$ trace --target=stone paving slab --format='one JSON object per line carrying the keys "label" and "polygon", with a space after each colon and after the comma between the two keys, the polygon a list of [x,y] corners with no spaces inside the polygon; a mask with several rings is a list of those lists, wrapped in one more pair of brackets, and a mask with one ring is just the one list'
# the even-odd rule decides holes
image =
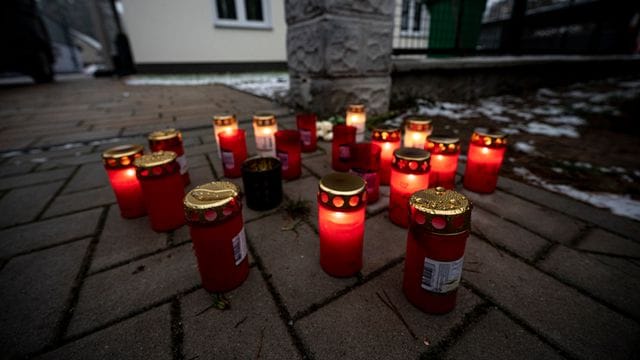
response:
{"label": "stone paving slab", "polygon": [[83,165],[77,171],[65,187],[62,193],[69,193],[92,189],[107,186],[109,185],[109,180],[103,165],[102,162],[96,162]]}
{"label": "stone paving slab", "polygon": [[99,188],[85,191],[59,195],[53,202],[45,212],[43,216],[47,218],[51,217],[106,205],[113,204],[116,202],[115,196],[110,186],[106,186]]}
{"label": "stone paving slab", "polygon": [[367,219],[365,225],[365,231],[363,255],[363,268],[361,273],[366,276],[392,262],[404,258],[406,247],[407,230],[394,224],[392,224],[388,217],[388,213],[385,212],[374,217]]}
{"label": "stone paving slab", "polygon": [[40,213],[54,196],[63,184],[62,180],[44,184],[14,189],[11,190],[0,199],[0,214],[4,214],[0,219],[0,228],[13,225],[24,223],[35,220]]}
{"label": "stone paving slab", "polygon": [[627,239],[601,229],[596,228],[589,231],[586,235],[576,246],[578,248],[584,250],[607,254],[631,257],[640,258],[640,243]]}
{"label": "stone paving slab", "polygon": [[68,169],[63,169],[39,172],[34,174],[29,174],[0,178],[0,190],[4,190],[38,184],[47,183],[58,180],[62,180],[68,178],[74,170],[67,168]]}

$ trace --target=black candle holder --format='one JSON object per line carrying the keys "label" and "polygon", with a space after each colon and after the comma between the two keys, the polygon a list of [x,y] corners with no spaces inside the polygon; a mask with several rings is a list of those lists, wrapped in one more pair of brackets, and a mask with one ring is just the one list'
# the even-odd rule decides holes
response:
{"label": "black candle holder", "polygon": [[281,203],[283,190],[282,185],[281,164],[278,159],[270,157],[261,157],[245,160],[242,166],[242,175],[244,191],[247,206],[252,210],[263,211],[272,209],[276,207]]}

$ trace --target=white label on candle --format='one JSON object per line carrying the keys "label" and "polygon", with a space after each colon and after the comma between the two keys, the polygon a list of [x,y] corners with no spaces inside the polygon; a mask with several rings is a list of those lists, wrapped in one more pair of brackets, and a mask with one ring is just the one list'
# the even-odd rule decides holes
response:
{"label": "white label on candle", "polygon": [[239,234],[234,237],[232,241],[235,264],[237,266],[244,260],[247,255],[247,248],[245,231],[243,227]]}
{"label": "white label on candle", "polygon": [[301,140],[304,145],[307,146],[311,145],[311,130],[301,129],[299,131],[301,136]]}
{"label": "white label on candle", "polygon": [[187,159],[185,154],[183,154],[183,155],[176,158],[176,160],[180,167],[180,174],[184,174],[187,173],[188,169]]}
{"label": "white label on candle", "polygon": [[463,263],[463,258],[449,262],[444,262],[435,260],[425,257],[424,264],[421,287],[428,291],[439,293],[447,293],[457,288],[461,278]]}
{"label": "white label on candle", "polygon": [[272,135],[264,135],[262,136],[257,136],[255,137],[256,141],[256,148],[259,150],[265,151],[273,149],[274,142],[273,137]]}
{"label": "white label on candle", "polygon": [[342,161],[349,161],[350,157],[350,145],[346,144],[344,145],[340,145],[339,148],[339,159]]}
{"label": "white label on candle", "polygon": [[284,171],[288,170],[288,153],[284,152],[277,152],[277,156],[281,162],[281,169]]}
{"label": "white label on candle", "polygon": [[233,152],[225,151],[224,150],[221,152],[222,156],[222,160],[223,164],[226,169],[233,169],[235,166],[234,158],[233,156]]}

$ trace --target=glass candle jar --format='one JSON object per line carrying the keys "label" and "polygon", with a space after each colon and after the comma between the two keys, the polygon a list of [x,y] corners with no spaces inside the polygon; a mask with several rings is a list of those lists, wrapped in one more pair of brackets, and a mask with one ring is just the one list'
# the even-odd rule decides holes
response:
{"label": "glass candle jar", "polygon": [[394,156],[392,160],[390,187],[389,217],[392,222],[398,225],[406,228],[409,224],[409,199],[412,194],[418,190],[427,189],[429,184],[430,157],[430,153],[422,149],[410,148],[402,148],[394,151]]}
{"label": "glass candle jar", "polygon": [[280,130],[275,133],[276,147],[276,154],[281,163],[282,177],[283,179],[288,180],[299,178],[301,175],[301,146],[300,133],[296,130]]}
{"label": "glass candle jar", "polygon": [[454,309],[456,303],[457,289],[461,278],[466,241],[469,235],[472,204],[467,198],[457,192],[438,187],[433,189],[419,191],[412,195],[410,199],[411,222],[408,233],[403,280],[403,291],[408,301],[424,312],[436,314],[447,313]]}
{"label": "glass candle jar", "polygon": [[140,217],[146,214],[146,210],[140,184],[136,176],[135,166],[133,164],[135,160],[143,155],[143,145],[121,145],[106,150],[102,154],[103,161],[112,189],[114,192],[120,211],[122,218],[135,218]]}
{"label": "glass candle jar", "polygon": [[381,126],[372,130],[372,143],[381,147],[379,176],[380,178],[380,184],[387,185],[390,183],[391,162],[392,162],[393,152],[401,147],[400,141],[401,137],[400,129],[392,126]]}
{"label": "glass candle jar", "polygon": [[405,124],[404,147],[423,149],[427,138],[432,132],[432,121],[423,116],[414,116],[405,117]]}
{"label": "glass candle jar", "polygon": [[344,172],[349,170],[351,158],[350,150],[350,146],[356,142],[356,133],[357,129],[355,127],[341,124],[333,126],[332,153],[332,169],[336,171],[340,171]]}
{"label": "glass candle jar", "polygon": [[253,126],[257,152],[259,156],[266,157],[276,157],[275,144],[275,134],[278,130],[276,119],[274,115],[270,114],[258,114],[253,116]]}
{"label": "glass candle jar", "polygon": [[234,130],[220,132],[218,135],[218,143],[219,145],[224,176],[228,178],[239,178],[242,174],[241,168],[243,163],[247,158],[247,149],[245,135],[245,130],[241,129],[232,129]]}
{"label": "glass candle jar", "polygon": [[213,126],[214,140],[216,143],[218,155],[221,160],[222,156],[219,141],[219,134],[223,132],[227,132],[228,133],[234,130],[238,129],[237,119],[236,119],[235,115],[226,114],[224,115],[213,115]]}
{"label": "glass candle jar", "polygon": [[431,167],[429,178],[429,188],[441,187],[452,190],[455,186],[455,178],[460,150],[460,139],[454,136],[444,136],[438,135],[429,137],[425,145],[425,149],[431,153],[431,159],[430,163]]}
{"label": "glass candle jar", "polygon": [[159,232],[168,231],[173,230],[183,225],[185,221],[182,202],[185,194],[179,166],[176,160],[177,154],[171,151],[162,151],[142,156],[135,160],[136,171],[138,179],[140,183],[148,216],[153,230]]}
{"label": "glass candle jar", "polygon": [[319,183],[318,198],[318,222],[320,242],[320,264],[324,271],[331,276],[340,277],[354,276],[362,267],[362,261],[365,215],[366,193],[364,180],[354,175],[342,173],[333,173],[323,177]]}
{"label": "glass candle jar", "polygon": [[212,182],[196,187],[186,195],[183,202],[185,215],[188,223],[194,251],[196,256],[203,287],[210,292],[225,292],[240,286],[247,278],[249,271],[249,266],[247,246],[242,214],[242,206],[239,194],[239,187],[229,182]]}
{"label": "glass candle jar", "polygon": [[281,164],[279,160],[275,158],[258,158],[247,159],[242,166],[242,177],[247,206],[252,210],[263,211],[272,209],[278,206],[282,199],[283,188],[282,187]]}
{"label": "glass candle jar", "polygon": [[477,129],[472,135],[469,147],[466,167],[463,179],[463,184],[466,189],[479,193],[492,193],[495,189],[497,184],[499,171],[505,154],[507,143],[507,139],[506,135],[498,132],[493,133],[485,130]]}
{"label": "glass candle jar", "polygon": [[352,154],[351,171],[360,177],[366,182],[367,202],[369,204],[375,203],[379,198],[379,188],[380,182],[379,178],[380,160],[381,149],[378,145],[370,143],[359,143],[352,145],[351,150]]}
{"label": "glass candle jar", "polygon": [[347,125],[356,127],[356,142],[360,142],[364,141],[365,128],[366,120],[366,113],[364,105],[358,104],[356,105],[349,105],[346,114],[345,120]]}
{"label": "glass candle jar", "polygon": [[297,128],[300,133],[301,143],[302,147],[301,148],[302,152],[312,152],[316,151],[317,145],[317,131],[316,127],[317,119],[317,114],[308,113],[306,114],[296,114],[296,120]]}
{"label": "glass candle jar", "polygon": [[181,131],[174,129],[167,129],[153,132],[148,135],[148,139],[151,152],[168,151],[176,152],[177,156],[176,160],[180,168],[180,173],[183,179],[184,186],[190,185],[190,180],[188,172],[188,165],[186,156],[184,150]]}

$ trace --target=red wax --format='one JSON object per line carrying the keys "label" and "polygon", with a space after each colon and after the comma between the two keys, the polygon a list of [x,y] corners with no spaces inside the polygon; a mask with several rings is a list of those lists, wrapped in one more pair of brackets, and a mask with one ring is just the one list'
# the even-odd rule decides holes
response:
{"label": "red wax", "polygon": [[223,168],[224,176],[228,178],[236,178],[242,175],[241,169],[242,167],[242,163],[247,159],[247,150],[245,136],[245,130],[241,129],[232,129],[232,130],[220,132],[218,135],[218,143],[220,147],[220,152]]}
{"label": "red wax", "polygon": [[409,224],[409,199],[413,193],[419,190],[427,189],[429,184],[429,173],[415,174],[405,174],[393,168],[391,169],[390,190],[389,217],[392,222],[398,225],[406,228]]}
{"label": "red wax", "polygon": [[299,178],[301,174],[301,142],[300,133],[295,130],[280,130],[275,133],[276,149],[276,155],[281,163],[282,178],[286,180]]}
{"label": "red wax", "polygon": [[391,142],[381,141],[375,141],[375,140],[371,142],[378,145],[381,149],[380,162],[379,176],[380,174],[380,184],[389,185],[390,181],[391,165],[394,150],[399,149],[400,147],[400,141]]}
{"label": "red wax", "polygon": [[185,195],[183,185],[183,180],[178,171],[169,175],[158,177],[151,176],[146,178],[139,175],[138,174],[151,226],[154,231],[161,232],[173,230],[181,226],[185,223],[183,204],[183,199]]}
{"label": "red wax", "polygon": [[351,144],[355,144],[356,140],[356,133],[357,129],[356,127],[341,124],[333,126],[332,156],[332,169],[338,171],[344,172],[349,170],[351,158],[350,149]]}
{"label": "red wax", "polygon": [[135,167],[131,166],[126,168],[108,169],[106,170],[113,190],[115,194],[120,211],[121,216],[125,218],[136,218],[145,215],[146,213],[141,187],[136,175]]}
{"label": "red wax", "polygon": [[[197,260],[203,286],[206,290],[214,292],[225,292],[233,289],[242,284],[249,274],[249,262],[246,253],[246,240],[243,225],[242,213],[238,213],[221,223],[210,224],[190,223],[190,234]],[[244,245],[244,258],[241,257],[239,250]],[[233,250],[235,242],[238,250]]]}
{"label": "red wax", "polygon": [[177,156],[176,160],[180,167],[180,173],[183,179],[183,185],[186,186],[190,184],[190,179],[188,171],[188,166],[186,154],[185,154],[183,145],[182,136],[180,133],[179,135],[169,139],[159,140],[150,140],[149,144],[151,152],[166,151],[171,151],[176,152]]}
{"label": "red wax", "polygon": [[297,128],[300,133],[300,138],[302,146],[302,152],[312,152],[316,151],[317,145],[317,141],[316,126],[317,118],[316,114],[297,114],[296,118]]}
{"label": "red wax", "polygon": [[449,189],[454,189],[455,185],[455,177],[457,169],[458,157],[459,154],[436,154],[431,156],[431,167],[429,177],[429,188],[442,187]]}
{"label": "red wax", "polygon": [[337,277],[346,277],[355,275],[362,267],[362,260],[365,214],[365,210],[364,206],[351,211],[336,211],[325,207],[319,203],[318,214],[319,233],[320,239],[320,264],[324,271],[330,275]]}
{"label": "red wax", "polygon": [[462,262],[468,231],[454,235],[440,235],[427,232],[419,226],[412,224],[408,233],[403,282],[403,291],[408,300],[415,306],[428,313],[439,314],[449,312],[454,308],[456,303],[457,287],[446,292],[429,291],[423,288],[423,276],[425,272],[425,258],[432,263],[429,259],[441,262],[446,262],[462,271]]}
{"label": "red wax", "polygon": [[375,203],[379,198],[379,188],[380,182],[378,172],[380,168],[380,159],[381,149],[378,145],[371,143],[359,143],[351,145],[351,153],[352,157],[351,166],[351,171],[362,178],[366,182],[367,202],[369,204]]}
{"label": "red wax", "polygon": [[494,191],[497,185],[498,175],[504,155],[506,147],[496,148],[481,146],[471,143],[469,146],[467,161],[463,182],[464,187],[469,190],[480,193],[490,193]]}

